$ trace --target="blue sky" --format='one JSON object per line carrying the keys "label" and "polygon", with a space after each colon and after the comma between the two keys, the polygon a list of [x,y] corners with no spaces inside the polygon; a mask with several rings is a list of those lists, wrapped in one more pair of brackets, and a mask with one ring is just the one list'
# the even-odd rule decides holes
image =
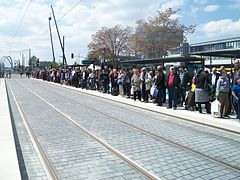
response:
{"label": "blue sky", "polygon": [[[178,13],[182,23],[188,25],[193,24],[197,24],[196,30],[194,34],[188,36],[188,41],[192,43],[240,36],[240,0],[81,0],[77,6],[63,18],[59,22],[60,34],[65,35],[66,45],[66,55],[69,60],[72,52],[81,56],[86,56],[87,52],[87,45],[91,39],[91,35],[97,31],[103,26],[111,26],[118,24],[134,26],[137,19],[153,16],[158,11],[170,7],[174,9],[181,9]],[[80,0],[31,0],[28,10],[26,10],[29,3],[29,0],[13,0],[9,1],[0,1],[0,56],[8,55],[9,51],[19,51],[31,48],[33,54],[40,58],[40,60],[52,60],[50,41],[48,27],[48,18],[51,10],[50,5],[54,6],[55,12],[58,19],[71,9]],[[56,34],[55,28],[53,26],[54,44],[57,61],[60,60],[61,52],[59,43]],[[19,53],[10,53],[14,59],[21,59],[22,55],[20,51]],[[20,25],[20,23],[25,11],[26,15]],[[23,55],[27,58],[27,54]]]}

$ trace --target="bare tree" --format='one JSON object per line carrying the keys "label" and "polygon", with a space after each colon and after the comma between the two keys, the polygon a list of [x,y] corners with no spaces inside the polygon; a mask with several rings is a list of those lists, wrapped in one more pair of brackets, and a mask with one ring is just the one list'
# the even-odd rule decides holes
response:
{"label": "bare tree", "polygon": [[92,40],[89,44],[88,46],[90,51],[90,56],[95,58],[99,56],[101,56],[112,61],[115,66],[116,66],[120,55],[126,55],[129,51],[129,37],[131,36],[132,32],[132,27],[128,26],[126,27],[122,27],[121,25],[117,25],[111,28],[106,27],[102,27],[99,31],[92,35]]}
{"label": "bare tree", "polygon": [[136,30],[133,38],[132,38],[136,52],[141,52],[150,58],[157,58],[162,57],[167,55],[167,51],[173,48],[178,46],[186,40],[186,35],[189,33],[193,33],[195,29],[195,25],[191,25],[188,27],[184,25],[179,23],[179,17],[173,17],[178,13],[170,8],[162,12],[159,11],[157,15],[150,17],[146,20],[141,19],[136,22],[137,24]]}

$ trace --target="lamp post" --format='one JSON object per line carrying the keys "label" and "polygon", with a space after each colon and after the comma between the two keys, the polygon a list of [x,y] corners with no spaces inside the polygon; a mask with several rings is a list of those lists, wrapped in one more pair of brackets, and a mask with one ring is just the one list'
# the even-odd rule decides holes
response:
{"label": "lamp post", "polygon": [[63,65],[64,63],[67,64],[66,58],[64,50],[64,44],[63,46],[64,42],[64,36],[63,38],[63,42],[62,42],[59,31],[56,19],[54,11],[52,4],[51,7],[52,13],[56,28],[58,37],[59,38],[60,46],[62,50],[63,56]]}
{"label": "lamp post", "polygon": [[55,62],[55,58],[54,49],[52,36],[51,23],[50,22],[52,18],[51,19],[51,15],[48,19],[49,21],[49,28],[51,43],[52,52],[53,58],[53,62]]}

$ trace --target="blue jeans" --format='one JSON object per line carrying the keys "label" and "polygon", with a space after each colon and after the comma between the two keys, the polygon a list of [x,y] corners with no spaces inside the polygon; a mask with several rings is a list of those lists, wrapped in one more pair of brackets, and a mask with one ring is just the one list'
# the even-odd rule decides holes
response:
{"label": "blue jeans", "polygon": [[177,106],[177,89],[173,88],[168,88],[169,103],[169,107],[173,107],[176,108]]}
{"label": "blue jeans", "polygon": [[157,101],[158,105],[162,105],[163,99],[163,89],[158,89]]}
{"label": "blue jeans", "polygon": [[237,119],[240,119],[240,100],[238,103],[234,103],[234,107],[237,117]]}
{"label": "blue jeans", "polygon": [[147,97],[146,86],[144,84],[142,87],[142,93],[141,91],[143,101],[147,101]]}

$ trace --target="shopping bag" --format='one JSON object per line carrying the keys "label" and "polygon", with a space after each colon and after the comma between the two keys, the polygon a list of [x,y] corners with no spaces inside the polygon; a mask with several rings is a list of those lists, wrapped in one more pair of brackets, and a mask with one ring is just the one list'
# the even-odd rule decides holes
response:
{"label": "shopping bag", "polygon": [[150,94],[154,97],[157,97],[158,93],[158,89],[154,86],[152,86],[150,90]]}
{"label": "shopping bag", "polygon": [[216,100],[212,102],[211,105],[211,113],[213,117],[220,117],[221,116],[220,111],[221,107],[221,103],[217,100]]}

